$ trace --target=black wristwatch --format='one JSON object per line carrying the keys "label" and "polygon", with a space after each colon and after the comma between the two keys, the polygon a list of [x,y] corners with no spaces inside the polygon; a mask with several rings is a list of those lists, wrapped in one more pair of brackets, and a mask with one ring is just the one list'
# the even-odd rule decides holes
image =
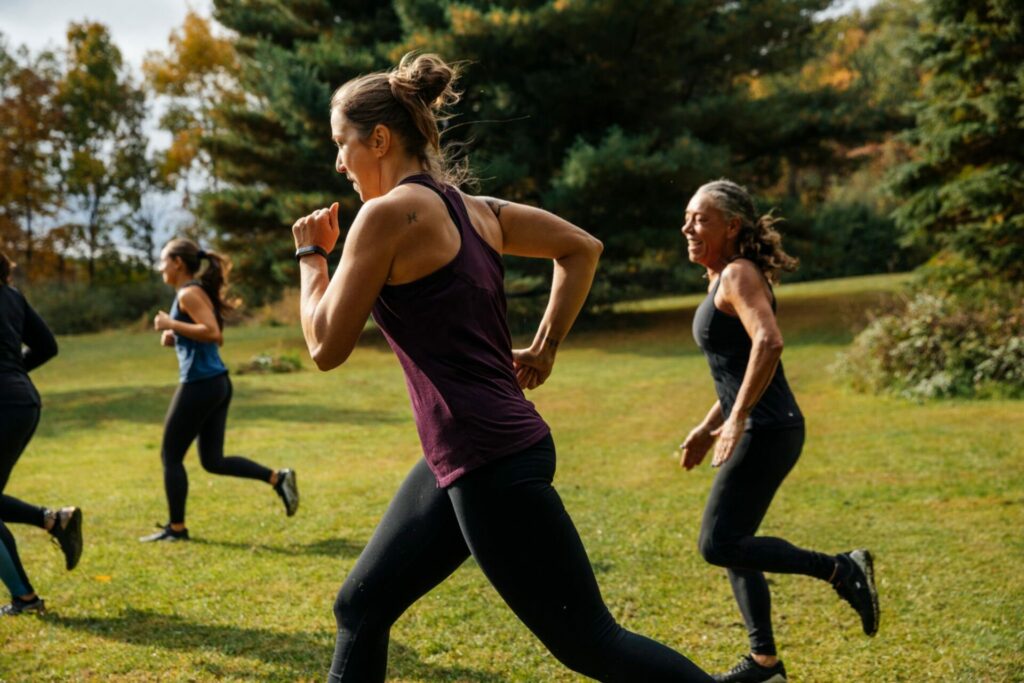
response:
{"label": "black wristwatch", "polygon": [[326,259],[328,257],[328,253],[325,249],[318,245],[309,245],[298,248],[295,253],[295,257],[296,261],[300,261],[304,257],[313,254],[318,254]]}

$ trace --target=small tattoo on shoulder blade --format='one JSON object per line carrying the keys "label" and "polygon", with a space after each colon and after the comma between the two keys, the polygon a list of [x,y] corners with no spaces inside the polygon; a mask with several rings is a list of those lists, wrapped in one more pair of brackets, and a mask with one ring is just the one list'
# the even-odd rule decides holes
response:
{"label": "small tattoo on shoulder blade", "polygon": [[409,212],[411,213],[407,213],[407,220],[409,224],[416,222],[418,222],[416,212]]}

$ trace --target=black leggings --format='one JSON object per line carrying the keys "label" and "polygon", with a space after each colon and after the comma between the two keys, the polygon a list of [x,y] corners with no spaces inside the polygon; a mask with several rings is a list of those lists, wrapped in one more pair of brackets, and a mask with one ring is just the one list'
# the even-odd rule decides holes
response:
{"label": "black leggings", "polygon": [[165,491],[167,496],[171,523],[184,523],[186,498],[188,493],[188,478],[183,462],[190,444],[198,437],[199,458],[204,469],[211,473],[260,480],[268,483],[273,471],[241,456],[223,456],[224,442],[227,415],[232,395],[232,386],[227,373],[215,377],[194,382],[180,384],[172,400],[166,417],[161,456],[163,465]]}
{"label": "black leggings", "polygon": [[457,569],[471,555],[511,609],[561,662],[577,672],[602,681],[664,683],[708,682],[712,680],[685,657],[658,643],[627,631],[617,624],[603,602],[583,544],[552,483],[555,470],[555,450],[550,435],[532,447],[471,472],[443,490],[422,460],[411,470],[340,591],[334,608],[339,631],[329,681],[368,683],[385,680],[390,627],[407,608]]}
{"label": "black leggings", "polygon": [[34,592],[19,557],[15,540],[6,523],[26,524],[44,528],[45,518],[45,508],[35,506],[3,493],[13,468],[34,434],[40,415],[40,409],[37,405],[0,405],[0,539],[9,557],[10,566],[3,568],[4,582],[13,594],[24,595]]}
{"label": "black leggings", "polygon": [[700,552],[707,562],[726,568],[730,582],[748,631],[752,653],[770,655],[776,654],[771,621],[771,605],[769,588],[762,572],[770,572],[806,575],[829,581],[836,566],[836,557],[799,548],[780,538],[754,536],[778,488],[798,460],[804,440],[804,426],[800,426],[782,430],[749,430],[745,432],[732,456],[716,475],[704,512],[699,543]]}

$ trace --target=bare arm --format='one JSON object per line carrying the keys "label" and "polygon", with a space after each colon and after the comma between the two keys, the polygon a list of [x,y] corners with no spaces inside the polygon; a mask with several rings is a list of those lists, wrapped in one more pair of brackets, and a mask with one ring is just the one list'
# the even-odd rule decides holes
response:
{"label": "bare arm", "polygon": [[680,466],[688,471],[701,463],[714,442],[724,421],[724,417],[721,408],[720,402],[716,401],[700,424],[692,429],[680,447]]}
{"label": "bare arm", "polygon": [[725,304],[734,310],[751,340],[752,345],[748,363],[730,415],[721,428],[721,434],[712,464],[716,466],[723,463],[730,457],[745,428],[745,422],[775,375],[783,349],[783,339],[771,307],[770,295],[763,276],[754,264],[745,260],[740,260],[728,265],[721,275],[723,279],[720,289]]}
{"label": "bare arm", "polygon": [[157,331],[169,331],[196,341],[223,344],[223,335],[215,315],[212,303],[204,292],[197,287],[188,287],[181,290],[178,294],[178,304],[182,311],[188,314],[194,322],[190,323],[172,319],[165,311],[160,311],[154,319],[154,326]]}
{"label": "bare arm", "polygon": [[550,298],[546,309],[530,348],[514,352],[520,384],[525,388],[534,388],[544,382],[550,374],[557,348],[567,335],[584,304],[590,289],[603,246],[600,241],[574,225],[547,211],[534,207],[482,197],[501,224],[502,253],[520,256],[552,259],[554,268]]}
{"label": "bare arm", "polygon": [[720,402],[716,401],[707,414],[702,422],[698,427],[707,431],[712,432],[719,428],[724,422],[724,417],[721,408]]}
{"label": "bare arm", "polygon": [[[389,227],[394,224],[391,208],[384,202],[371,200],[361,208],[346,238],[340,263],[333,277],[329,278],[326,260],[318,255],[305,256],[300,263],[301,285],[301,325],[310,355],[319,369],[326,371],[341,365],[348,359],[370,314],[375,300],[387,280],[397,243],[396,233]],[[296,222],[293,231],[297,247],[316,243],[329,252],[335,245],[339,235],[336,203],[329,209],[322,209]]]}
{"label": "bare arm", "polygon": [[756,405],[774,376],[783,350],[783,338],[771,307],[770,296],[762,276],[753,265],[746,262],[738,277],[723,281],[725,299],[733,306],[751,340],[752,347],[744,378],[738,391],[730,418],[745,422]]}

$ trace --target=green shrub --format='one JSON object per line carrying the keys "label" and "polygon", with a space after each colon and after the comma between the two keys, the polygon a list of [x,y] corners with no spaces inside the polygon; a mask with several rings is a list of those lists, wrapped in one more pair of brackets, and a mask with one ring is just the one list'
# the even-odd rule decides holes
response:
{"label": "green shrub", "polygon": [[899,242],[900,236],[893,221],[867,202],[829,202],[812,209],[793,203],[781,207],[781,213],[787,220],[781,227],[787,251],[801,259],[798,271],[787,277],[788,281],[805,281],[881,273],[906,271],[921,263],[923,256],[919,251],[902,247]]}
{"label": "green shrub", "polygon": [[247,362],[238,366],[234,372],[239,375],[250,374],[276,374],[297,372],[302,369],[301,359],[297,353],[284,353],[276,356],[268,352],[264,352],[254,356]]}
{"label": "green shrub", "polygon": [[92,285],[84,283],[39,283],[26,286],[22,292],[55,334],[76,334],[96,331],[135,322],[144,316],[152,316],[160,308],[167,309],[173,300],[174,293],[167,285],[155,280],[116,284]]}
{"label": "green shrub", "polygon": [[861,391],[894,392],[911,398],[1024,396],[1024,288],[1018,285],[959,294],[920,290],[900,307],[876,318],[863,330],[837,362],[835,370]]}

